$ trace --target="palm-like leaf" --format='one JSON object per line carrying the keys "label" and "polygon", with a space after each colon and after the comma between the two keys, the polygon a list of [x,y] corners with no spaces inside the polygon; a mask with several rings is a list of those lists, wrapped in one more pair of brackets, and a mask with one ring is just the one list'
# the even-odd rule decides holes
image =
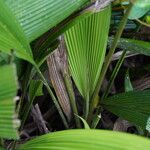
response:
{"label": "palm-like leaf", "polygon": [[10,65],[6,66],[0,67],[0,102],[0,137],[11,139],[15,139],[19,137],[18,136],[17,132],[15,128],[15,120],[14,118],[15,104],[14,100],[13,100],[16,95],[17,87],[16,75],[14,66]]}
{"label": "palm-like leaf", "polygon": [[[4,0],[6,1],[1,0],[0,3],[0,50],[6,53],[10,54],[11,50],[14,50],[14,54],[18,57],[26,60],[33,64],[39,72],[40,72],[37,66],[37,65],[33,59],[32,52],[29,43],[34,40],[47,31],[51,28],[55,26],[74,12],[79,9],[90,0],[76,0],[72,1],[68,0],[43,0],[9,0]],[[54,100],[55,105],[58,102]],[[51,94],[53,98],[53,95],[51,91],[50,91]],[[46,57],[44,53],[44,58]],[[41,62],[36,62],[39,63],[43,63]],[[48,89],[50,90],[48,86],[47,84]],[[42,58],[39,60],[43,60]],[[59,105],[57,105],[58,109]],[[41,74],[40,75],[43,77]]]}
{"label": "palm-like leaf", "polygon": [[110,7],[108,7],[101,12],[95,13],[81,21],[71,28],[66,32],[65,37],[67,45],[69,58],[69,62],[72,75],[75,82],[80,92],[85,99],[88,99],[92,94],[95,88],[98,78],[100,74],[102,65],[104,60],[106,48],[108,34],[110,18],[111,13],[110,12]]}
{"label": "palm-like leaf", "polygon": [[41,35],[56,25],[61,21],[66,18],[75,11],[77,10],[87,2],[90,0],[72,0],[74,1],[66,0],[35,0],[12,0],[6,0],[5,2],[12,11],[15,16],[19,22],[22,27],[25,34],[29,42],[30,42],[34,40]]}
{"label": "palm-like leaf", "polygon": [[150,90],[146,90],[144,91],[136,91],[128,92],[120,94],[110,97],[103,102],[104,107],[113,113],[135,124],[141,126],[144,130],[147,126],[148,121],[150,114]]}
{"label": "palm-like leaf", "polygon": [[15,50],[15,54],[19,57],[24,59],[34,64],[33,58],[32,57],[32,53],[30,48],[29,43],[34,40],[48,30],[56,25],[75,11],[82,7],[89,0],[74,0],[76,1],[65,0],[61,1],[61,0],[54,1],[56,0],[35,0],[37,1],[31,0],[7,0],[3,1],[0,1],[0,50],[10,54],[10,50]]}
{"label": "palm-like leaf", "polygon": [[19,57],[29,61],[29,62],[33,62],[32,55],[32,53],[29,45],[19,24],[16,19],[12,14],[10,10],[8,8],[4,3],[3,1],[0,1],[0,50],[6,52],[4,53],[8,53],[12,52],[9,50],[15,50],[15,54]]}
{"label": "palm-like leaf", "polygon": [[150,146],[150,141],[141,137],[136,136],[123,133],[119,133],[110,131],[94,130],[71,130],[67,131],[63,131],[45,135],[32,140],[20,146],[19,150],[26,150],[30,149],[35,150],[39,149],[50,150],[101,150],[99,149],[106,150],[125,150],[129,149],[134,150],[148,150]]}

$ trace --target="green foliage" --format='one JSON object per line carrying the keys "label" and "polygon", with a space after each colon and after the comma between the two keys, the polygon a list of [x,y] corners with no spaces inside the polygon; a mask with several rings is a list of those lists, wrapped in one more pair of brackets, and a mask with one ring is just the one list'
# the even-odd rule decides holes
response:
{"label": "green foliage", "polygon": [[133,91],[133,88],[131,83],[129,74],[129,70],[127,70],[125,77],[125,82],[124,80],[125,86],[125,92]]}
{"label": "green foliage", "polygon": [[[55,150],[71,150],[80,149],[88,150],[92,149],[96,150],[100,149],[109,150],[132,149],[147,150],[150,146],[150,142],[146,139],[140,137],[107,131],[92,130],[91,131],[87,122],[89,103],[98,82],[105,56],[107,42],[110,23],[111,11],[110,5],[100,12],[94,12],[96,5],[92,5],[95,7],[82,12],[77,14],[73,14],[71,19],[63,20],[89,2],[91,0],[35,0],[4,0],[0,0],[0,52],[0,67],[0,94],[0,137],[8,139],[20,139],[17,130],[18,123],[17,116],[15,113],[15,107],[16,105],[14,101],[18,87],[16,79],[17,75],[14,65],[3,65],[12,62],[10,60],[14,53],[14,55],[31,63],[27,68],[25,75],[25,79],[23,86],[21,86],[23,94],[21,104],[26,96],[28,100],[23,111],[20,106],[21,130],[22,130],[31,108],[35,97],[43,94],[42,90],[43,84],[47,87],[48,92],[49,92],[66,128],[69,128],[68,123],[56,98],[39,68],[45,61],[50,52],[57,47],[59,43],[56,37],[66,31],[65,38],[67,44],[70,68],[71,74],[81,94],[87,103],[85,112],[85,119],[79,116],[76,116],[83,122],[85,130],[72,130],[53,133],[41,136],[30,141],[18,147],[18,150],[32,149],[33,150],[40,149]],[[102,106],[120,117],[124,118],[145,129],[150,130],[150,90],[139,92],[129,92],[110,97],[106,99],[102,102]],[[118,47],[119,47],[125,50],[129,50],[146,55],[150,55],[150,44],[147,42],[121,38]],[[143,1],[137,0],[129,17],[131,19],[136,19],[143,16],[150,9],[150,4],[145,0]],[[32,52],[30,44],[40,36],[45,33],[51,29],[50,34],[45,40],[44,38],[42,45],[37,46]],[[121,31],[120,29],[114,41],[113,51],[114,50],[120,37],[128,15],[128,14],[124,16],[124,20],[120,25]],[[128,74],[126,74],[125,83],[125,91],[132,91],[132,86]],[[41,80],[32,80],[32,78],[37,72]],[[21,67],[20,58],[18,61],[14,61],[20,70]],[[75,97],[72,89],[71,99],[72,97],[75,105]],[[94,110],[98,104],[98,101],[94,106]],[[106,59],[106,64],[110,60]],[[97,123],[92,125],[97,126]],[[77,107],[75,111],[78,112]]]}
{"label": "green foliage", "polygon": [[59,23],[66,18],[71,14],[77,10],[87,2],[90,0],[76,0],[72,1],[68,0],[43,0],[30,0],[30,2],[26,0],[14,0],[12,4],[12,0],[5,0],[5,2],[7,5],[11,10],[15,16],[22,27],[23,30],[29,42],[30,42],[34,40],[47,31]]}
{"label": "green foliage", "polygon": [[64,21],[58,25],[56,26],[55,30],[51,30],[51,32],[50,32],[48,37],[45,39],[44,43],[41,44],[43,45],[39,45],[39,50],[42,50],[47,49],[48,46],[56,40],[56,38],[65,32],[70,28],[81,21],[82,20],[90,16],[93,12],[93,11],[86,9],[88,10],[80,12],[78,15],[72,15],[70,18],[69,16],[70,20],[68,18],[68,21]]}
{"label": "green foliage", "polygon": [[85,19],[84,19],[68,30],[65,35],[66,42],[67,44],[69,61],[71,73],[74,80],[80,92],[84,98],[84,99],[88,99],[92,94],[95,88],[101,69],[104,60],[105,54],[108,35],[109,25],[111,13],[110,12],[110,7],[107,7],[107,8],[100,12],[96,13],[93,14]]}
{"label": "green foliage", "polygon": [[[118,42],[118,43],[117,47],[122,49],[125,50],[137,53],[143,54],[149,56],[150,56],[150,42],[143,41],[139,40],[130,39],[126,38],[121,38]],[[110,37],[109,40],[108,44],[111,45],[112,42],[114,38]]]}
{"label": "green foliage", "polygon": [[[0,10],[0,50],[6,53],[11,54],[12,50],[16,56],[25,60],[33,64],[35,68],[48,90],[53,100],[63,119],[64,120],[66,119],[65,118],[54,95],[42,74],[41,73],[38,67],[39,66],[41,65],[46,58],[49,53],[50,53],[52,49],[45,53],[42,53],[43,58],[38,59],[37,57],[35,61],[34,60],[32,54],[32,52],[30,46],[30,42],[34,40],[47,31],[58,24],[59,23],[74,12],[81,8],[88,0],[77,0],[73,1],[65,0],[63,2],[59,0],[57,2],[53,0],[51,1],[47,0],[43,1],[39,0],[35,1],[24,1],[26,0],[16,1],[7,0],[5,1],[0,1],[0,5],[1,9]],[[27,91],[30,80],[30,76],[33,67],[29,67],[26,75],[25,75],[25,79],[29,79],[29,80],[25,81],[24,85],[24,89]],[[63,9],[63,14],[62,12]]]}
{"label": "green foliage", "polygon": [[[21,58],[26,60],[34,64],[34,62],[32,56],[31,47],[30,49],[29,43],[37,38],[44,33],[67,17],[82,6],[84,4],[89,1],[87,0],[78,0],[73,1],[65,0],[63,2],[60,0],[59,1],[39,0],[35,1],[33,0],[29,2],[25,0],[15,1],[12,2],[11,0],[7,0],[5,1],[0,1],[0,7],[1,5],[0,14],[0,45],[0,49],[6,53],[10,54],[10,50],[14,50],[16,55]],[[55,2],[55,5],[52,4]],[[40,12],[39,14],[39,10],[41,10]],[[63,9],[63,14],[62,12]]]}
{"label": "green foliage", "polygon": [[133,91],[120,94],[115,95],[104,100],[102,105],[108,110],[120,117],[125,119],[137,125],[143,127],[141,128],[145,129],[147,125],[147,121],[150,115],[150,90],[146,90],[144,91]]}
{"label": "green foliage", "polygon": [[17,132],[16,126],[18,121],[16,120],[15,113],[15,100],[14,100],[16,95],[17,87],[16,73],[15,66],[13,65],[6,65],[1,67],[0,68],[0,137],[6,138],[9,139],[17,139],[19,138]]}
{"label": "green foliage", "polygon": [[146,130],[148,130],[150,133],[150,116],[147,121]]}
{"label": "green foliage", "polygon": [[146,21],[149,25],[150,23],[150,15],[147,15],[145,18]]}
{"label": "green foliage", "polygon": [[11,50],[15,50],[14,53],[19,57],[23,59],[27,60],[32,63],[33,63],[32,53],[29,45],[19,24],[18,22],[6,5],[5,5],[3,1],[0,1],[0,36],[0,50],[6,53],[11,53]]}
{"label": "green foliage", "polygon": [[0,52],[0,66],[4,65],[4,64],[8,63],[9,57],[6,53]]}
{"label": "green foliage", "polygon": [[147,139],[133,135],[109,131],[97,130],[68,130],[70,131],[65,131],[57,132],[45,135],[42,136],[34,139],[22,145],[17,149],[20,150],[26,150],[30,149],[35,150],[39,149],[50,150],[93,150],[101,150],[99,149],[106,150],[119,150],[123,149],[138,150],[148,150],[150,146],[150,141]]}
{"label": "green foliage", "polygon": [[78,117],[83,123],[84,127],[84,129],[90,129],[89,125],[88,124],[85,119],[84,119],[81,117],[77,115],[74,116]]}
{"label": "green foliage", "polygon": [[29,102],[25,105],[25,109],[23,111],[22,109],[23,118],[22,116],[21,128],[22,130],[22,126],[23,127],[26,120],[28,116],[30,110],[33,104],[33,102],[35,98],[35,97],[43,95],[43,91],[42,90],[43,86],[43,82],[40,80],[32,80],[30,81],[29,92]]}
{"label": "green foliage", "polygon": [[43,90],[42,92],[43,85],[42,81],[38,80],[31,80],[29,90],[29,94],[30,100],[34,99],[36,96],[40,96],[43,95]]}
{"label": "green foliage", "polygon": [[150,11],[150,4],[149,0],[136,0],[134,3],[134,5],[132,9],[130,14],[129,19],[136,19],[140,18],[144,15],[149,11]]}

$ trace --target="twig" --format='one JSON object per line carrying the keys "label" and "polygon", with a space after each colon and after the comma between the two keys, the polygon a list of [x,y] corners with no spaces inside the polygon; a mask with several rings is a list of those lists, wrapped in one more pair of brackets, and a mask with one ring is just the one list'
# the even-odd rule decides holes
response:
{"label": "twig", "polygon": [[36,105],[32,107],[31,112],[33,118],[35,123],[36,123],[41,134],[48,133],[49,133],[49,131],[45,124],[45,122],[42,115],[38,104],[36,104]]}
{"label": "twig", "polygon": [[[27,132],[29,134],[37,129],[36,125],[33,121],[32,123],[30,123],[24,126],[24,129],[22,130],[20,134],[22,134],[22,132]],[[54,105],[43,115],[43,119],[46,121],[50,119],[57,111]]]}
{"label": "twig", "polygon": [[138,19],[135,19],[136,21],[142,25],[146,26],[146,27],[150,28],[150,25]]}
{"label": "twig", "polygon": [[[119,51],[115,53],[112,58],[112,61],[118,60],[124,51]],[[133,56],[140,55],[140,53],[136,53],[129,51],[127,51],[126,54],[125,58],[132,57]]]}

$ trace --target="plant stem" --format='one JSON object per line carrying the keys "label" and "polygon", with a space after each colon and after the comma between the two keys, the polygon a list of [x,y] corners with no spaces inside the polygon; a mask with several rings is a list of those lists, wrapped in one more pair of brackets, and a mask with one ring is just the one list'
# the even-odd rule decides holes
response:
{"label": "plant stem", "polygon": [[99,122],[101,118],[101,114],[100,113],[96,113],[96,114],[92,123],[91,128],[94,129],[97,127],[98,123]]}
{"label": "plant stem", "polygon": [[73,111],[76,124],[77,128],[81,128],[80,119],[74,115],[78,115],[78,112],[76,104],[75,97],[72,85],[70,77],[67,73],[63,73],[65,74],[63,75],[65,84],[68,94],[70,101],[71,106]]}
{"label": "plant stem", "polygon": [[142,21],[138,19],[135,20],[142,25],[143,25],[150,28],[150,25],[145,22]]}
{"label": "plant stem", "polygon": [[117,74],[118,74],[118,70],[119,71],[122,64],[125,58],[126,52],[126,50],[124,50],[116,65],[114,69],[112,74],[111,75],[110,80],[109,80],[107,89],[104,93],[101,99],[104,100],[108,95],[113,83],[115,79]]}
{"label": "plant stem", "polygon": [[[64,125],[68,130],[69,126],[65,117],[62,111],[58,102],[57,101],[57,100],[54,95],[47,82],[45,78],[41,72],[39,68],[36,64],[34,64],[35,68],[36,68],[37,72],[43,83],[46,87],[48,91],[51,96],[54,103],[60,115]],[[25,113],[23,116],[20,128],[19,130],[21,131],[23,128],[24,124],[26,120],[31,107],[34,99],[32,100],[31,100],[27,106],[28,106],[27,112],[26,110]],[[17,140],[13,141],[12,150],[15,150],[17,141],[15,141]]]}
{"label": "plant stem", "polygon": [[[48,86],[47,82],[39,69],[38,70],[37,69],[38,73],[42,80],[44,84],[47,88],[48,91],[53,99],[53,101],[55,101],[57,102],[54,102],[59,112],[61,116],[61,117],[64,117],[62,119],[66,128],[68,128],[67,122],[63,114],[63,116],[62,115],[63,113],[62,110],[59,109],[61,109],[60,106],[58,107],[59,104],[58,103],[54,95],[49,87],[49,84]],[[21,123],[20,132],[22,130],[25,122],[27,118],[30,111],[31,107],[33,103],[33,101],[35,97],[33,97],[28,103],[25,108],[24,111],[25,109],[22,119]]]}
{"label": "plant stem", "polygon": [[86,101],[85,104],[85,113],[84,117],[86,121],[88,120],[89,108],[89,94],[85,100]]}
{"label": "plant stem", "polygon": [[45,78],[38,67],[38,66],[35,65],[35,67],[39,75],[39,76],[43,82],[43,83],[46,87],[55,105],[60,115],[65,127],[66,127],[68,130],[69,126],[65,117],[59,104],[56,98],[48,84]]}
{"label": "plant stem", "polygon": [[127,9],[125,14],[120,22],[118,29],[115,36],[112,44],[107,56],[106,57],[102,70],[100,75],[95,89],[92,97],[91,104],[91,108],[90,106],[91,111],[89,112],[93,112],[93,107],[95,98],[98,94],[102,84],[104,78],[110,63],[114,52],[117,46],[119,40],[125,27],[126,23],[128,19],[128,17],[130,13],[131,9],[133,5],[131,2],[128,7],[128,9]]}

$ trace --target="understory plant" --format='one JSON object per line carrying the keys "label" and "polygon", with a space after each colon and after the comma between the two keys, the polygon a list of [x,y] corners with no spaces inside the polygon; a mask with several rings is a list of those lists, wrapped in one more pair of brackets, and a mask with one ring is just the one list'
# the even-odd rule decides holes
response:
{"label": "understory plant", "polygon": [[[106,0],[40,0],[0,0],[0,149],[22,150],[26,149],[37,150],[35,149],[60,150],[73,150],[77,149],[81,150],[100,149],[108,150],[131,149],[148,150],[150,146],[150,141],[144,137],[99,129],[98,125],[101,119],[101,115],[104,110],[111,112],[117,116],[130,122],[137,127],[139,136],[148,136],[150,129],[150,90],[135,91],[133,87],[128,71],[127,71],[123,87],[125,87],[122,93],[118,93],[114,95],[110,94],[110,90],[128,52],[137,53],[150,56],[150,42],[123,37],[122,34],[129,20],[138,23],[137,31],[141,25],[149,26],[149,22],[144,19],[149,17],[150,3],[146,0],[138,0],[134,1],[122,0],[118,1]],[[44,120],[38,104],[37,98],[46,95],[45,90],[48,95],[48,99],[50,99],[55,111],[57,111],[58,120],[63,124],[64,131],[59,131],[51,132]],[[27,121],[30,121],[29,115],[31,114],[40,131],[43,135],[27,141],[22,138],[24,127]],[[117,48],[122,50],[118,60],[110,74],[106,89],[102,90],[103,83],[109,70],[109,67],[114,57],[114,53]],[[123,13],[116,30],[115,34],[111,34],[112,18],[115,8],[121,9]],[[44,73],[49,70],[49,80]],[[78,100],[77,93],[80,95]]]}

